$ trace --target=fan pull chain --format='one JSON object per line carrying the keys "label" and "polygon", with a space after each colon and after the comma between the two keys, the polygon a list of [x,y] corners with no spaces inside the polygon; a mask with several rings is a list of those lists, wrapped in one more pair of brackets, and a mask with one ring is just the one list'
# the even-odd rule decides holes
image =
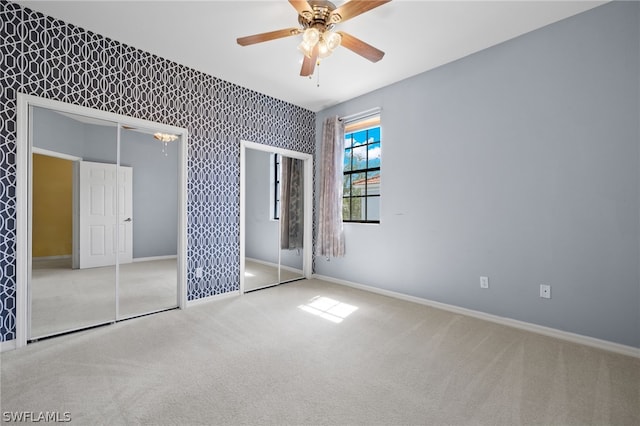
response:
{"label": "fan pull chain", "polygon": [[317,71],[317,86],[319,89],[320,85],[320,60],[318,60],[316,65]]}

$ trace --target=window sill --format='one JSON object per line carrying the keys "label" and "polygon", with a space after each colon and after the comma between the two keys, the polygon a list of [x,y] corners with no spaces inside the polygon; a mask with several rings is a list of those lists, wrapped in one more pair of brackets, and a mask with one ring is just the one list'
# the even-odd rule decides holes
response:
{"label": "window sill", "polygon": [[367,225],[380,225],[380,221],[344,221],[341,223],[346,224]]}

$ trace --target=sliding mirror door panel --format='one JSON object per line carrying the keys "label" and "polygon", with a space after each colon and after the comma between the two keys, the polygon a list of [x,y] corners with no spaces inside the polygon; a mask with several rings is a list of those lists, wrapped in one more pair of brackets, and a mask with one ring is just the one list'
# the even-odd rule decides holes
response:
{"label": "sliding mirror door panel", "polygon": [[280,195],[279,199],[280,215],[280,241],[279,245],[280,251],[280,283],[299,279],[304,277],[303,270],[303,263],[304,211],[304,160],[283,156],[280,160]]}
{"label": "sliding mirror door panel", "polygon": [[279,213],[277,188],[279,184],[278,167],[278,158],[273,154],[265,151],[246,149],[245,164],[245,201],[246,205],[245,222],[245,271],[244,284],[245,292],[274,285],[280,282],[279,271],[279,256],[278,249],[279,227],[278,217]]}
{"label": "sliding mirror door panel", "polygon": [[121,129],[120,148],[120,164],[127,170],[132,170],[131,176],[121,180],[120,195],[122,200],[130,196],[133,201],[131,209],[122,208],[119,215],[122,236],[131,234],[132,255],[128,262],[121,261],[119,267],[118,292],[119,298],[119,318],[125,318],[176,307],[178,303],[178,278],[177,265],[178,233],[177,229],[179,205],[178,200],[180,151],[178,140],[165,143],[154,138],[155,131],[125,127]]}
{"label": "sliding mirror door panel", "polygon": [[30,113],[32,151],[31,240],[31,273],[29,290],[30,306],[30,339],[37,338],[114,321],[116,317],[116,293],[115,289],[117,241],[117,142],[118,128],[116,123],[69,114],[63,114],[44,108],[32,107]]}

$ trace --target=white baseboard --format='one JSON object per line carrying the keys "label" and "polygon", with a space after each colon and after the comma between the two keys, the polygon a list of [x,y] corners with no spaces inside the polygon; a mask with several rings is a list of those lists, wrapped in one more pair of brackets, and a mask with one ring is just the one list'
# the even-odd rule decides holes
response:
{"label": "white baseboard", "polygon": [[164,256],[159,256],[147,257],[135,258],[131,261],[134,263],[138,262],[155,261],[173,259],[177,259],[177,255],[166,255]]}
{"label": "white baseboard", "polygon": [[272,267],[277,268],[278,266],[278,264],[273,262],[266,261],[254,258],[246,257],[245,259],[256,263]]}
{"label": "white baseboard", "polygon": [[226,299],[232,297],[240,296],[240,291],[235,291],[226,293],[210,296],[193,300],[187,301],[187,308],[215,301]]}
{"label": "white baseboard", "polygon": [[[248,258],[247,256],[246,260],[249,260],[256,263],[277,268],[279,264],[252,258]],[[298,273],[302,275],[304,275],[303,270],[294,268],[295,267],[291,267],[284,265],[280,265],[281,268],[288,271]]]}
{"label": "white baseboard", "polygon": [[71,259],[73,255],[56,255],[54,256],[46,256],[34,257],[33,256],[32,261],[36,262],[39,261],[56,260],[65,259]]}
{"label": "white baseboard", "polygon": [[4,351],[15,350],[17,347],[15,338],[14,340],[0,342],[0,352],[6,352]]}
{"label": "white baseboard", "polygon": [[616,353],[633,357],[640,358],[640,348],[630,346],[582,335],[535,324],[473,310],[400,293],[326,276],[315,274],[311,277],[318,279],[390,297],[420,304],[467,316],[500,324],[571,342],[601,349]]}
{"label": "white baseboard", "polygon": [[297,273],[301,275],[304,275],[302,270],[291,267],[285,265],[281,265],[281,269],[291,272]]}

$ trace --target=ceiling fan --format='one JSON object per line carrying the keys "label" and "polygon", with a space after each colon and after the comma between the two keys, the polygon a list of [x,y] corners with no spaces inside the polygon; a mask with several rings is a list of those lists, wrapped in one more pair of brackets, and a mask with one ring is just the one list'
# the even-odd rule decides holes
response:
{"label": "ceiling fan", "polygon": [[313,74],[316,64],[320,59],[328,56],[340,45],[373,62],[377,62],[384,56],[384,52],[343,31],[331,31],[336,24],[343,22],[386,3],[392,0],[351,0],[338,7],[329,1],[323,0],[289,0],[289,3],[297,10],[299,27],[288,28],[244,37],[237,38],[238,45],[245,46],[301,34],[304,38],[298,47],[304,54],[300,76],[309,76]]}

